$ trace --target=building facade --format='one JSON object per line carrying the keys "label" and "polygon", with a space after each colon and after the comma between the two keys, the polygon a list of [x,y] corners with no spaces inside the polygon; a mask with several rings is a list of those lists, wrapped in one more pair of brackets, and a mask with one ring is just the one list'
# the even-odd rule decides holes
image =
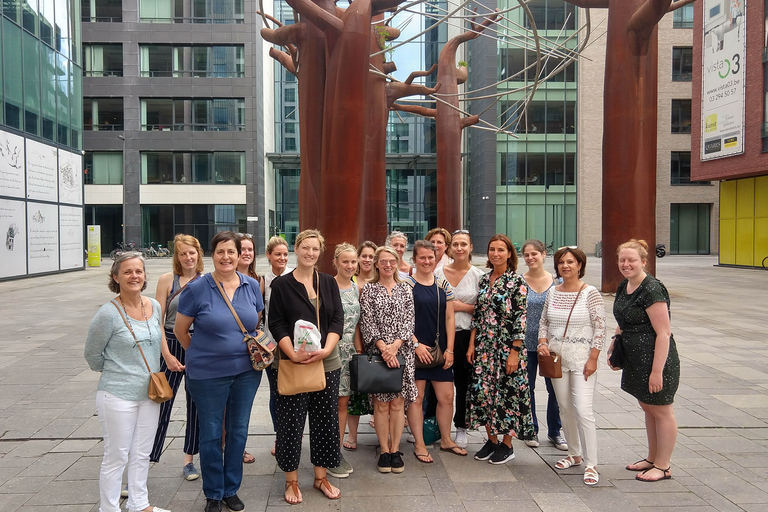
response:
{"label": "building facade", "polygon": [[266,231],[264,184],[262,49],[257,2],[250,0],[82,0],[83,38],[83,91],[86,222],[101,225],[103,252],[107,252],[123,239],[144,247],[169,244],[177,232],[196,235],[206,251],[215,232],[227,229],[255,234],[257,247],[264,247]]}
{"label": "building facade", "polygon": [[[693,179],[719,182],[720,193],[719,210],[719,263],[723,265],[744,266],[761,266],[768,255],[768,101],[768,2],[759,0],[722,2],[707,0],[695,3],[694,13],[693,68],[691,175]],[[723,112],[714,106],[723,105],[727,110]]]}
{"label": "building facade", "polygon": [[80,269],[84,266],[83,184],[82,177],[82,74],[79,0],[16,0],[3,2],[0,29],[0,84],[0,225],[3,241],[0,247],[0,279]]}

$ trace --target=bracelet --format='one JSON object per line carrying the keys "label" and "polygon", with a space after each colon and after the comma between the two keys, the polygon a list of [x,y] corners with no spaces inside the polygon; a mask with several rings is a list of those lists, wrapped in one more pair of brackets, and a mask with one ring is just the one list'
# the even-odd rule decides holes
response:
{"label": "bracelet", "polygon": [[547,346],[548,348],[548,342],[542,342],[537,345],[537,348],[543,346]]}
{"label": "bracelet", "polygon": [[446,350],[445,353],[453,355],[454,353],[454,351],[448,350]]}
{"label": "bracelet", "polygon": [[511,349],[517,352],[521,352],[522,348],[522,346],[517,346],[513,345],[512,344]]}

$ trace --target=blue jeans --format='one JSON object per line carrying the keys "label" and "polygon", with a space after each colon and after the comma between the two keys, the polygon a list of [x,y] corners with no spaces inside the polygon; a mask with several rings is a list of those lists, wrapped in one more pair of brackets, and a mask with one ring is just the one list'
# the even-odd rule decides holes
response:
{"label": "blue jeans", "polygon": [[[243,466],[242,458],[246,443],[252,404],[261,379],[262,371],[249,370],[237,375],[218,378],[198,380],[187,378],[187,385],[197,408],[200,431],[200,464],[203,482],[203,492],[207,499],[219,500],[235,495],[238,491],[242,482]],[[222,426],[226,427],[225,447],[222,454]]]}
{"label": "blue jeans", "polygon": [[[547,416],[548,437],[554,437],[560,434],[561,424],[559,408],[551,379],[545,377],[545,382],[548,393]],[[539,428],[536,414],[535,397],[534,391],[536,382],[538,363],[537,351],[528,351],[528,374],[531,408],[535,431],[538,435]]]}

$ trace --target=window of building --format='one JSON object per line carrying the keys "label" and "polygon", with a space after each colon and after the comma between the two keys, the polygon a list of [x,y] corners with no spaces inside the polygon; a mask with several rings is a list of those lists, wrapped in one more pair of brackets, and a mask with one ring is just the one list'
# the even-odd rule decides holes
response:
{"label": "window of building", "polygon": [[245,184],[245,152],[196,152],[192,153],[176,152],[141,152],[142,170],[142,184],[151,184],[194,183],[213,184]]}
{"label": "window of building", "polygon": [[205,253],[210,255],[210,241],[217,232],[227,230],[242,232],[246,232],[246,205],[180,205],[142,205],[142,244],[147,247],[151,242],[172,246],[172,241],[176,233],[185,233],[196,237],[200,242]]}
{"label": "window of building", "polygon": [[[8,126],[19,129],[23,129],[24,93],[23,89],[22,72],[23,62],[19,57],[22,53],[22,29],[7,19],[3,19],[3,43],[2,47],[3,53],[3,62],[4,104],[4,123]],[[3,2],[4,8],[8,2]],[[55,109],[55,96],[53,102]]]}
{"label": "window of building", "polygon": [[672,81],[685,81],[690,82],[692,79],[692,69],[693,51],[692,47],[673,47],[672,70]]}
{"label": "window of building", "polygon": [[244,46],[207,46],[203,47],[192,47],[192,66],[193,76],[200,77],[214,77],[221,78],[244,77]]}
{"label": "window of building", "polygon": [[193,23],[244,23],[244,0],[192,0]]}
{"label": "window of building", "polygon": [[693,2],[684,6],[673,11],[673,28],[682,28],[689,29],[693,28],[694,11],[694,7]]}
{"label": "window of building", "polygon": [[244,130],[245,124],[245,106],[244,99],[211,99],[209,100],[192,100],[192,104],[193,126],[195,130],[206,131],[240,131]]}
{"label": "window of building", "polygon": [[40,131],[41,103],[41,75],[40,52],[41,44],[35,37],[24,31],[23,36],[24,92],[24,131],[31,134],[38,135]]}
{"label": "window of building", "polygon": [[124,130],[123,117],[123,97],[118,98],[84,98],[83,102],[84,124],[84,130],[100,131],[107,130],[115,130],[120,131]]}
{"label": "window of building", "polygon": [[245,77],[244,66],[244,45],[232,46],[215,45],[209,46],[196,46],[140,45],[140,69],[142,77],[177,77],[184,76],[226,78]]}
{"label": "window of building", "polygon": [[[499,50],[500,60],[500,76],[501,80],[510,79],[514,81],[534,81],[536,76],[536,53],[532,51],[528,51],[518,48],[502,48]],[[540,71],[540,75],[542,79],[549,76],[548,82],[575,82],[575,72],[576,67],[574,62],[570,62],[567,66],[556,74],[548,76],[562,65],[563,59],[555,56],[549,56],[542,64]]]}
{"label": "window of building", "polygon": [[166,77],[179,76],[173,73],[182,69],[182,57],[179,48],[165,45],[140,45],[140,72],[142,77]]}
{"label": "window of building", "polygon": [[123,51],[122,44],[105,44],[91,45],[87,44],[83,46],[83,62],[84,76],[89,77],[123,76]]}
{"label": "window of building", "polygon": [[518,133],[525,133],[527,128],[527,134],[575,134],[575,101],[535,101],[529,104],[526,112],[520,112],[520,102],[502,101],[499,108],[501,126],[505,126],[506,130]]}
{"label": "window of building", "polygon": [[140,0],[139,9],[140,21],[151,23],[171,23],[180,15],[181,3],[173,0]]}
{"label": "window of building", "polygon": [[141,111],[141,129],[146,131],[159,130],[163,131],[180,130],[184,130],[184,100],[176,100],[168,98],[158,98],[156,99],[143,99],[140,101]]}
{"label": "window of building", "polygon": [[711,204],[705,203],[670,203],[670,254],[710,254],[710,230]]}
{"label": "window of building", "polygon": [[81,14],[83,22],[122,22],[122,0],[81,0]]}
{"label": "window of building", "polygon": [[122,152],[87,152],[84,156],[84,183],[96,185],[115,185],[123,183],[123,156]]}
{"label": "window of building", "polygon": [[571,153],[551,153],[547,154],[525,153],[520,153],[500,153],[500,160],[501,165],[500,174],[500,185],[516,185],[543,186],[548,187],[554,185],[575,185],[575,155]]}
{"label": "window of building", "polygon": [[[562,0],[529,0],[528,6],[536,24],[537,30],[575,30],[576,24],[576,10],[575,6]],[[530,23],[527,16],[523,16],[523,23],[526,28],[531,28]]]}
{"label": "window of building", "polygon": [[691,133],[691,99],[673,99],[672,102],[671,127],[671,133]]}
{"label": "window of building", "polygon": [[[37,35],[38,21],[38,13],[37,11],[38,7],[37,0],[28,0],[23,3],[21,15],[22,15],[22,25],[24,29],[34,35]],[[16,2],[3,2],[4,4],[9,3],[18,3]]]}
{"label": "window of building", "polygon": [[709,185],[710,181],[691,181],[690,169],[691,167],[691,151],[671,151],[670,170],[670,183],[673,185]]}

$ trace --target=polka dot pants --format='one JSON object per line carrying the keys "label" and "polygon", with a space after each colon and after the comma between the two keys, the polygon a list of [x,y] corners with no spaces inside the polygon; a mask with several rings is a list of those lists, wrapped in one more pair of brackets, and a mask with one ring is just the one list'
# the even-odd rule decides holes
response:
{"label": "polka dot pants", "polygon": [[315,466],[329,468],[338,467],[341,463],[338,412],[338,394],[341,369],[326,372],[326,386],[324,390],[288,396],[277,394],[276,399],[276,460],[281,470],[285,472],[297,471],[300,463],[303,432],[307,414],[309,415],[311,463]]}

